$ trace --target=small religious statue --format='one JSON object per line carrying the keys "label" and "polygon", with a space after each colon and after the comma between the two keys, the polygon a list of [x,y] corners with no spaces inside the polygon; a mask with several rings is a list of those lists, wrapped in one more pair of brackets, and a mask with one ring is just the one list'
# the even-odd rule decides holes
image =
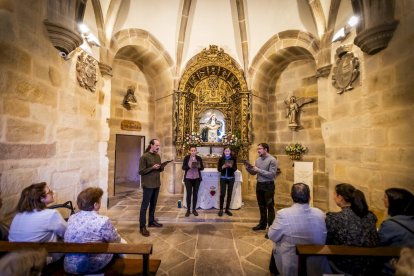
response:
{"label": "small religious statue", "polygon": [[135,92],[135,87],[131,86],[129,86],[127,92],[128,93],[124,96],[123,103],[122,105],[128,110],[130,110],[135,106],[137,105],[137,100],[134,94]]}
{"label": "small religious statue", "polygon": [[308,97],[296,98],[295,96],[291,96],[289,102],[287,99],[283,101],[286,105],[286,109],[287,113],[286,117],[290,118],[289,119],[289,123],[288,126],[293,130],[294,130],[301,125],[298,124],[298,115],[300,111],[300,109],[304,104],[309,103],[313,101],[313,99]]}
{"label": "small religious statue", "polygon": [[222,125],[222,123],[217,119],[215,114],[212,114],[211,116],[204,125],[204,127],[202,130],[202,140],[205,142],[219,142],[219,137],[221,133]]}

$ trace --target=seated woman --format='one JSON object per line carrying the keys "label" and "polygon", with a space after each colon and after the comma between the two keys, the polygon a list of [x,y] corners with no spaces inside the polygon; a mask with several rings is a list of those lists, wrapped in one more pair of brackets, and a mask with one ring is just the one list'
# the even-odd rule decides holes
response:
{"label": "seated woman", "polygon": [[[101,206],[101,200],[103,193],[102,189],[90,187],[82,191],[77,198],[77,204],[80,211],[69,218],[68,223],[68,228],[64,237],[64,242],[83,243],[98,242],[117,243],[121,241],[121,238],[108,217],[97,214]],[[64,268],[67,273],[81,274],[97,272],[106,266],[113,259],[113,254],[66,254],[64,261]]]}
{"label": "seated woman", "polygon": [[[343,183],[336,185],[335,189],[334,198],[336,203],[342,210],[336,213],[331,212],[327,213],[326,220],[327,232],[327,240],[326,244],[339,245],[359,246],[366,247],[373,247],[378,245],[378,237],[376,229],[376,223],[377,219],[375,215],[369,211],[364,194],[350,184]],[[369,258],[351,257],[336,257],[330,259],[333,271],[344,272],[353,275],[373,275],[372,270],[375,266],[373,260]]]}
{"label": "seated woman", "polygon": [[[382,222],[378,232],[381,246],[407,246],[414,247],[414,195],[405,189],[397,188],[390,188],[385,191],[384,198],[384,204],[388,211],[389,218]],[[395,270],[394,265],[390,262],[385,262],[382,273],[385,275],[395,275]]]}
{"label": "seated woman", "polygon": [[395,188],[390,188],[385,191],[384,200],[384,204],[388,211],[389,218],[382,223],[378,232],[381,246],[407,246],[414,247],[414,195],[405,189]]}
{"label": "seated woman", "polygon": [[[44,181],[40,183],[33,184],[23,190],[20,197],[17,207],[17,212],[11,224],[9,234],[9,241],[22,242],[54,242],[58,241],[58,238],[63,238],[67,226],[66,222],[57,210],[51,209],[47,209],[46,206],[54,201],[53,192]],[[64,255],[61,254],[51,254],[54,262]]]}

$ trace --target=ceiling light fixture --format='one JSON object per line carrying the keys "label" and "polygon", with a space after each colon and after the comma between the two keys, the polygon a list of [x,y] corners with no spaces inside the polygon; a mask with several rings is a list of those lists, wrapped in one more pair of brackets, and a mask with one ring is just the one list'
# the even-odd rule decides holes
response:
{"label": "ceiling light fixture", "polygon": [[344,27],[340,28],[334,35],[332,39],[332,42],[342,41],[348,36],[351,31],[351,28],[355,26],[359,23],[359,18],[356,16],[351,16]]}

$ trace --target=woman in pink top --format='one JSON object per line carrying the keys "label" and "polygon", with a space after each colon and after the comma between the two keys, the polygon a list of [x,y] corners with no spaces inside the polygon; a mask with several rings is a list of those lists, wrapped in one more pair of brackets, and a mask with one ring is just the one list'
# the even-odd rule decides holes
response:
{"label": "woman in pink top", "polygon": [[184,181],[186,189],[187,195],[186,197],[187,211],[185,215],[187,218],[190,214],[191,206],[191,196],[193,196],[192,207],[193,211],[191,212],[196,216],[198,216],[198,212],[196,211],[198,192],[200,184],[202,180],[201,171],[204,170],[204,166],[201,157],[196,155],[197,151],[196,146],[190,146],[189,153],[184,159],[182,169],[185,170]]}

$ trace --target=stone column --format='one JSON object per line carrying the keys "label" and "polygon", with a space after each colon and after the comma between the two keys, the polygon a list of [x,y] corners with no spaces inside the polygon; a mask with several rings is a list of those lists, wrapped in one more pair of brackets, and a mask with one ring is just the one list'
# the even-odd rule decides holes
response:
{"label": "stone column", "polygon": [[108,175],[109,171],[109,162],[107,154],[107,148],[110,135],[110,130],[109,126],[107,122],[107,118],[110,118],[111,89],[112,78],[112,69],[109,65],[99,62],[99,66],[103,81],[103,85],[101,90],[99,92],[99,103],[102,109],[101,112],[101,131],[99,139],[100,170],[99,185],[104,191],[104,195],[102,201],[103,205],[107,208],[107,198],[114,195],[114,187],[113,176],[111,180]]}
{"label": "stone column", "polygon": [[357,27],[357,35],[354,40],[354,44],[361,48],[362,51],[371,55],[376,54],[387,47],[399,22],[394,19],[394,14],[395,4],[394,0],[377,0],[373,1],[359,0],[352,0],[352,4],[355,15],[360,16],[360,23]]}
{"label": "stone column", "polygon": [[61,56],[65,57],[83,43],[83,40],[77,29],[77,23],[82,23],[87,0],[62,1],[52,0],[48,0],[46,18],[44,21],[50,40],[54,46],[54,47],[58,49]]}

